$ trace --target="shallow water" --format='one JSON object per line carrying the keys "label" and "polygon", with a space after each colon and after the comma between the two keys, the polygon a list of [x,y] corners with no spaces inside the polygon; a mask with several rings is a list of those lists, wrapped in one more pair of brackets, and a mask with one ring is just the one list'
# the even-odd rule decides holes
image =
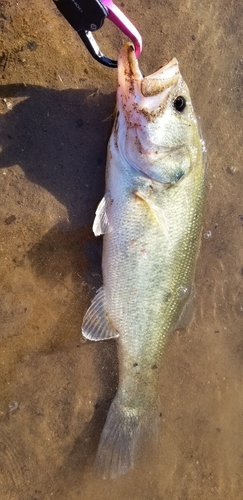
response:
{"label": "shallow water", "polygon": [[[80,335],[82,318],[95,291],[101,283],[101,241],[93,237],[91,228],[95,207],[103,194],[106,147],[113,119],[117,73],[94,62],[77,36],[57,13],[51,1],[21,0],[17,2],[1,1],[0,14],[0,113],[0,191],[0,254],[1,297],[0,336],[0,487],[2,500],[73,500],[116,499],[143,500],[242,499],[243,435],[243,268],[242,137],[243,31],[242,26],[243,6],[239,0],[226,3],[221,0],[213,2],[191,0],[153,1],[117,2],[135,23],[143,36],[144,50],[139,63],[144,74],[148,74],[176,55],[181,71],[190,89],[207,148],[207,194],[203,235],[196,275],[196,299],[195,320],[189,329],[171,335],[165,352],[160,381],[162,422],[157,451],[139,459],[134,471],[114,481],[103,481],[95,477],[92,467],[101,430],[117,384],[116,347],[114,341],[98,344],[82,341]],[[107,23],[96,36],[104,53],[116,58],[123,37]]]}

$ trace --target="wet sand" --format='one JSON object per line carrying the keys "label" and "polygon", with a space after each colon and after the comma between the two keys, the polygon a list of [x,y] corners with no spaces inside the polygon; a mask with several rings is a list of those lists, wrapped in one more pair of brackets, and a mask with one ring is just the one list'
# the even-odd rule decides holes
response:
{"label": "wet sand", "polygon": [[[104,481],[96,478],[92,467],[99,438],[109,406],[117,385],[116,342],[83,343],[80,334],[83,315],[101,281],[101,262],[102,240],[93,238],[91,227],[96,206],[103,195],[106,147],[112,124],[118,72],[101,66],[93,60],[78,37],[58,13],[50,0],[40,2],[21,0],[14,2],[3,0],[0,7],[0,256],[0,482],[1,500],[96,500],[123,500],[242,500],[243,432],[243,211],[242,195],[243,177],[242,161],[243,5],[237,0],[226,4],[221,0],[213,2],[189,0],[117,2],[136,25],[143,36],[144,50],[139,62],[143,73],[149,74],[174,56],[179,60],[181,72],[188,85],[207,147],[207,193],[203,234],[196,275],[196,297],[195,320],[188,330],[173,333],[169,338],[161,371],[160,388],[162,421],[157,451],[141,457],[133,471],[118,480]],[[96,37],[104,53],[115,58],[124,39],[107,21]]]}

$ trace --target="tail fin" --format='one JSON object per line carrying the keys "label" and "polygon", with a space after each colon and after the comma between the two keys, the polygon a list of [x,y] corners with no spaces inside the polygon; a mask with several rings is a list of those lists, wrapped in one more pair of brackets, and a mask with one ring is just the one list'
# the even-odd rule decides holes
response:
{"label": "tail fin", "polygon": [[140,409],[129,408],[120,404],[116,396],[113,402],[112,402],[100,440],[95,462],[96,473],[104,479],[115,478],[127,473],[134,465],[134,461],[135,449],[143,436],[146,429],[146,423],[149,427],[149,422],[145,416],[145,411]]}

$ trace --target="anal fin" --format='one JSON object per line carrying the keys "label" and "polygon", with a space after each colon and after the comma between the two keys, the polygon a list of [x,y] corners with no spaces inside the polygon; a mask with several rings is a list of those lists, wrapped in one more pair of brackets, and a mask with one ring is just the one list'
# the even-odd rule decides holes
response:
{"label": "anal fin", "polygon": [[82,333],[85,338],[94,341],[104,340],[119,337],[119,333],[114,329],[109,319],[109,317],[106,311],[105,294],[104,287],[101,287],[97,292],[91,304],[84,317],[82,327]]}

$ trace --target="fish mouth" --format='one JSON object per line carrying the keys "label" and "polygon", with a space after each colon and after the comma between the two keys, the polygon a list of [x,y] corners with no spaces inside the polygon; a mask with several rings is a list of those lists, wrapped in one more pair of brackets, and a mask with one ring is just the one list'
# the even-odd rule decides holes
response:
{"label": "fish mouth", "polygon": [[[138,60],[136,59],[134,46],[130,43],[126,43],[123,47],[119,55],[118,62],[118,83],[123,93],[123,98],[128,94],[133,94],[137,101],[139,96],[142,101],[146,98],[152,98],[158,95],[160,103],[164,100],[173,86],[177,84],[180,76],[179,68],[177,59],[175,57],[165,65],[147,77],[143,77],[138,64]],[[158,100],[156,100],[157,105]]]}
{"label": "fish mouth", "polygon": [[144,97],[152,97],[162,93],[173,86],[177,84],[180,75],[179,70],[178,62],[176,58],[174,58],[160,69],[149,76],[144,78],[141,83],[141,92]]}

